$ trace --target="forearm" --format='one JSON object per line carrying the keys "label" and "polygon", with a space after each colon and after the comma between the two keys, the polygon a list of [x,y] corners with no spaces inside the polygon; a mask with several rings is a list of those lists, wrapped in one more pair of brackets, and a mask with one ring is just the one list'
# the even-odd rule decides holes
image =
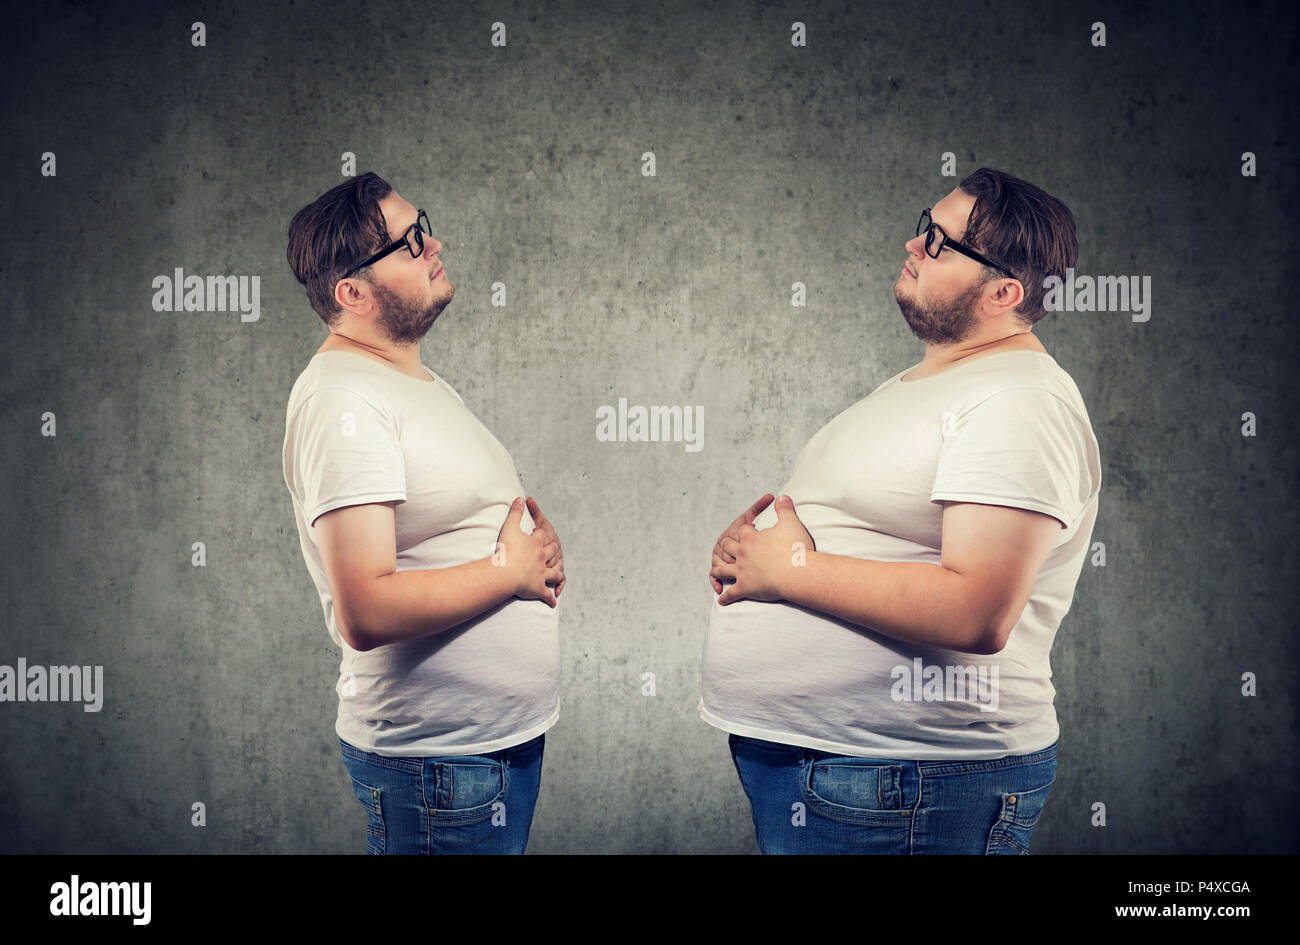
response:
{"label": "forearm", "polygon": [[976,653],[987,652],[989,633],[968,577],[938,565],[921,562],[881,562],[819,552],[807,552],[805,565],[790,565],[780,593],[785,600],[860,625],[902,641]]}
{"label": "forearm", "polygon": [[436,634],[464,623],[514,596],[515,586],[514,572],[503,565],[495,565],[490,556],[464,564],[445,568],[401,571],[375,578],[367,590],[364,607],[353,633],[367,649],[404,640]]}

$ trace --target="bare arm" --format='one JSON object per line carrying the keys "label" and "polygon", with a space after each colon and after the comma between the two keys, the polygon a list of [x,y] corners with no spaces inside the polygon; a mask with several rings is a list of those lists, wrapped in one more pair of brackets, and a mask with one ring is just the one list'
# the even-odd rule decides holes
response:
{"label": "bare arm", "polygon": [[552,608],[557,604],[549,586],[563,581],[562,569],[545,567],[554,550],[541,530],[526,535],[519,526],[523,505],[521,500],[513,506],[503,526],[497,554],[449,568],[397,571],[394,512],[391,502],[344,507],[321,515],[316,521],[326,573],[334,600],[336,622],[341,635],[352,649],[363,651],[398,641],[432,635],[462,624],[513,597],[545,600]]}
{"label": "bare arm", "polygon": [[898,640],[981,654],[1000,653],[1028,603],[1038,574],[1063,523],[1047,515],[1022,509],[972,503],[945,503],[940,566],[925,562],[883,562],[808,550],[812,538],[784,497],[776,502],[777,524],[760,532],[750,524],[738,525],[736,540],[725,536],[718,543],[736,563],[715,564],[711,577],[735,581],[717,599],[724,606],[736,600],[785,600],[871,629]]}
{"label": "bare arm", "polygon": [[925,562],[886,562],[813,552],[808,554],[805,567],[791,569],[784,599],[871,629],[898,640],[967,652],[990,652],[983,616],[974,604],[977,587],[959,573]]}
{"label": "bare arm", "polygon": [[1029,600],[1037,576],[1063,523],[1044,514],[1020,509],[968,503],[945,503],[941,566],[920,562],[883,562],[810,552],[804,568],[786,568],[786,599],[873,629],[898,640],[982,654],[1000,653]]}

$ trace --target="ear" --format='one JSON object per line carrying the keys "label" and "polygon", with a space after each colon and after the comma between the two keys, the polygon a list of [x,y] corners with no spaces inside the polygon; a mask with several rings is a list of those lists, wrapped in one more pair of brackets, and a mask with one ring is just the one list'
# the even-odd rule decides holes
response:
{"label": "ear", "polygon": [[1025,295],[1023,287],[1018,279],[1006,279],[1005,277],[1000,279],[1000,285],[993,298],[1000,310],[1007,312],[1014,312],[1023,302]]}
{"label": "ear", "polygon": [[350,277],[339,282],[335,288],[335,301],[345,312],[349,312],[355,315],[363,315],[374,301],[375,296],[370,286],[362,280]]}
{"label": "ear", "polygon": [[334,297],[335,302],[345,310],[349,310],[360,301],[360,295],[351,278],[338,281],[335,286]]}

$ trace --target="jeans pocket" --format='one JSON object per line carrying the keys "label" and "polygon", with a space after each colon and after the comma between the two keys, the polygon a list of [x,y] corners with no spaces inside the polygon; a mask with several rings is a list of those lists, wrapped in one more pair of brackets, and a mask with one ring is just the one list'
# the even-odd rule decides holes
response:
{"label": "jeans pocket", "polygon": [[350,775],[350,780],[356,797],[366,811],[368,820],[366,834],[366,855],[381,855],[385,853],[386,839],[380,789],[365,784]]}
{"label": "jeans pocket", "polygon": [[804,763],[800,787],[805,803],[819,814],[830,819],[851,824],[896,826],[911,814],[910,810],[903,810],[902,765],[884,765],[844,764],[829,760],[810,759]]}
{"label": "jeans pocket", "polygon": [[1054,779],[1053,780],[1039,787],[1027,791],[1002,793],[1001,798],[1001,808],[997,819],[989,831],[985,854],[1027,855],[1030,851],[1030,838],[1043,810]]}
{"label": "jeans pocket", "polygon": [[435,779],[433,808],[428,812],[437,825],[463,825],[479,822],[504,809],[504,800],[508,783],[508,767],[502,762],[485,758],[480,762],[439,762],[434,765]]}

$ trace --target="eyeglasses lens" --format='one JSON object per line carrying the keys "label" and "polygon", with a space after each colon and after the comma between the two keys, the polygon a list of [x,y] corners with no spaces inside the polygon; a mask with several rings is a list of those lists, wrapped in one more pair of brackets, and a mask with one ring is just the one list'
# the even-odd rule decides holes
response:
{"label": "eyeglasses lens", "polygon": [[422,209],[417,218],[417,224],[407,231],[406,238],[407,247],[413,257],[417,258],[422,254],[424,246],[423,235],[432,235],[430,221]]}

